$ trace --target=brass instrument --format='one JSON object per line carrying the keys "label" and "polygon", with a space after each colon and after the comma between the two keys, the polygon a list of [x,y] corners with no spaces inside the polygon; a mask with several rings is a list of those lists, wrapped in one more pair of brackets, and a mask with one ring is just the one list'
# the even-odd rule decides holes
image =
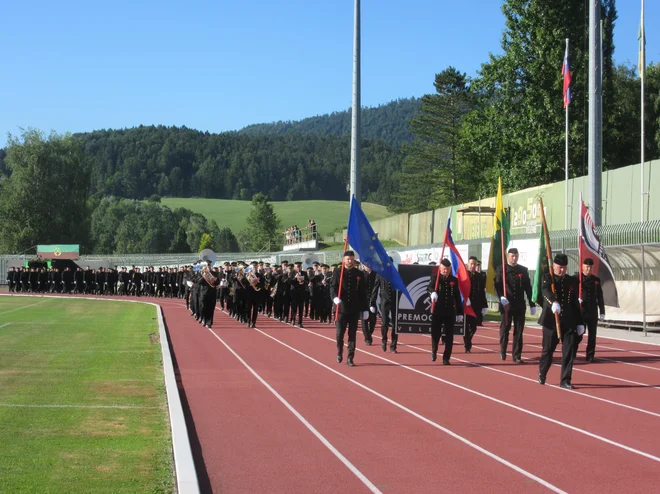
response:
{"label": "brass instrument", "polygon": [[202,278],[206,281],[209,286],[213,287],[217,286],[218,282],[218,278],[214,276],[210,269],[208,267],[204,267],[201,271]]}
{"label": "brass instrument", "polygon": [[246,276],[252,288],[256,291],[260,291],[262,289],[258,286],[259,280],[258,276],[253,272],[255,271],[249,271]]}
{"label": "brass instrument", "polygon": [[297,279],[299,285],[303,285],[305,283],[305,279],[304,274],[300,273],[296,275],[296,279]]}

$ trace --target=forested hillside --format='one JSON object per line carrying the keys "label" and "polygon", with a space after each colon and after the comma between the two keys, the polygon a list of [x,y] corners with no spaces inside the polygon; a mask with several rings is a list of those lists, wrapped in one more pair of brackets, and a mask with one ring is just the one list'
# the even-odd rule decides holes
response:
{"label": "forested hillside", "polygon": [[[409,127],[410,120],[416,115],[422,104],[421,98],[401,99],[371,108],[364,108],[361,115],[362,119],[362,137],[366,139],[379,139],[394,145],[413,142],[413,136]],[[250,125],[239,132],[246,135],[284,134],[351,135],[351,110],[311,117],[298,121],[283,121]]]}

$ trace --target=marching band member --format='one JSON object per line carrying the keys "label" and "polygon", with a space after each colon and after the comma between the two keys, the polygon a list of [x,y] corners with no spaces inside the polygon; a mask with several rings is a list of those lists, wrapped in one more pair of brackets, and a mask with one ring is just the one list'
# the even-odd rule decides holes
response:
{"label": "marching band member", "polygon": [[444,336],[445,349],[443,355],[443,365],[449,365],[453,347],[454,323],[463,321],[463,307],[457,279],[451,273],[451,262],[447,259],[443,259],[439,267],[439,278],[437,292],[435,291],[436,275],[431,276],[427,289],[434,306],[431,325],[432,337],[432,345],[431,360],[436,362],[438,346],[441,336]]}

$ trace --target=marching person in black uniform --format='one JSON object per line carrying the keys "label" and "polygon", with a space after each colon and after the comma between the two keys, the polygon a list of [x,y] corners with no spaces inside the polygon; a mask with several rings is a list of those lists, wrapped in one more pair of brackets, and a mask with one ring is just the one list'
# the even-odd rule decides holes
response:
{"label": "marching person in black uniform", "polygon": [[578,299],[578,280],[566,274],[568,259],[565,254],[556,254],[552,268],[554,275],[555,294],[552,291],[551,278],[549,274],[544,275],[542,288],[543,302],[543,308],[538,323],[543,327],[542,353],[539,365],[538,381],[541,385],[545,383],[547,373],[552,364],[553,355],[559,341],[556,327],[555,314],[559,314],[562,346],[562,362],[560,387],[566,389],[573,389],[571,382],[575,348],[577,337],[584,333],[581,310]]}
{"label": "marching person in black uniform", "polygon": [[434,305],[431,324],[432,342],[431,360],[436,362],[438,346],[441,336],[444,336],[445,348],[443,354],[443,365],[449,365],[453,347],[454,323],[463,321],[463,307],[457,279],[451,273],[451,262],[447,259],[443,259],[439,267],[440,275],[437,292],[435,290],[436,275],[431,275],[430,281],[427,290]]}
{"label": "marching person in black uniform", "polygon": [[[605,311],[602,287],[600,278],[592,274],[593,264],[593,259],[589,258],[585,258],[582,263],[581,294],[580,304],[583,320],[587,328],[588,334],[586,353],[586,358],[588,362],[593,362],[595,358],[595,352],[598,320],[603,321],[605,317]],[[576,346],[576,352],[579,344],[582,340],[582,336],[579,336]]]}
{"label": "marching person in black uniform", "polygon": [[348,355],[347,362],[348,366],[354,366],[354,356],[356,344],[356,336],[359,318],[366,319],[368,315],[368,303],[364,273],[355,266],[355,256],[353,251],[345,251],[343,258],[344,271],[341,283],[341,294],[340,290],[340,272],[333,278],[330,289],[334,303],[339,309],[339,315],[336,321],[337,362],[341,363],[343,359],[344,336],[348,326]]}
{"label": "marching person in black uniform", "polygon": [[475,313],[476,317],[466,315],[466,330],[464,340],[465,352],[470,354],[472,346],[472,339],[482,318],[488,311],[485,287],[485,277],[477,269],[479,262],[476,257],[472,256],[468,260],[467,267],[471,285],[469,299],[472,307]]}
{"label": "marching person in black uniform", "polygon": [[522,360],[523,334],[526,310],[525,294],[529,302],[531,315],[535,315],[536,308],[532,298],[532,289],[527,267],[518,264],[519,251],[515,248],[508,249],[506,272],[506,297],[504,296],[503,285],[502,266],[497,268],[494,282],[497,294],[500,299],[499,309],[502,316],[500,327],[500,358],[505,361],[512,321],[514,326],[512,350],[512,358],[514,362],[521,364]]}
{"label": "marching person in black uniform", "polygon": [[[369,346],[372,344],[372,336],[374,331],[377,318],[376,312],[375,301],[370,300],[370,313],[368,318],[362,320],[362,329],[365,340],[365,344]],[[365,276],[367,295],[371,298],[373,297],[373,293],[377,278],[377,273],[370,269],[367,265],[363,267]]]}
{"label": "marching person in black uniform", "polygon": [[[391,282],[381,275],[377,275],[370,294],[370,311],[375,317],[378,293],[380,292],[381,333],[381,348],[384,353],[387,348],[389,326],[392,328],[390,350],[391,353],[397,353],[398,335],[394,330],[393,309],[396,299],[396,291],[392,286]],[[394,260],[390,257],[390,261]]]}

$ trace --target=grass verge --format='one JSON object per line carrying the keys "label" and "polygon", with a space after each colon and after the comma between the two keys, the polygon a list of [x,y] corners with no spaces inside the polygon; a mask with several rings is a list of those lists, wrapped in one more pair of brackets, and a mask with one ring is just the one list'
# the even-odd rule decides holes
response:
{"label": "grass verge", "polygon": [[0,297],[0,445],[0,492],[109,492],[173,492],[174,482],[171,442],[162,369],[162,360],[155,309],[151,306],[131,303],[30,297]]}

